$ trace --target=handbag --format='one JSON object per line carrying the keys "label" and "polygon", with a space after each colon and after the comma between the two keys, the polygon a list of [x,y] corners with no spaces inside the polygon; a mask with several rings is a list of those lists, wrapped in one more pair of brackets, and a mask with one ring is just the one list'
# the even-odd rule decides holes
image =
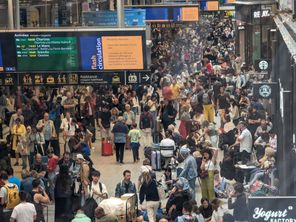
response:
{"label": "handbag", "polygon": [[200,177],[201,179],[205,179],[209,176],[208,172],[210,164],[208,165],[208,169],[200,172]]}

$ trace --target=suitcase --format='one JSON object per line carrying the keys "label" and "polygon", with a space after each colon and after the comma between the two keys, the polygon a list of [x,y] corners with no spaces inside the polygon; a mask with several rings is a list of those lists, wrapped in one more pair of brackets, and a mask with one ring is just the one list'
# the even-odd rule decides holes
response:
{"label": "suitcase", "polygon": [[102,156],[109,156],[113,155],[113,151],[112,144],[110,141],[102,141]]}
{"label": "suitcase", "polygon": [[153,150],[151,154],[151,163],[152,169],[156,171],[160,171],[161,169],[161,156],[160,151],[154,150]]}

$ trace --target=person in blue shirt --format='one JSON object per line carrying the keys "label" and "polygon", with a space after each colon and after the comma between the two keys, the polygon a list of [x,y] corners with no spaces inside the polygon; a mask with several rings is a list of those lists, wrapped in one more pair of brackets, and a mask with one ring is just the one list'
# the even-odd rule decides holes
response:
{"label": "person in blue shirt", "polygon": [[122,116],[120,116],[117,121],[112,130],[113,136],[112,142],[113,140],[115,145],[116,151],[116,161],[121,163],[122,164],[123,164],[124,152],[124,148],[127,140],[128,128],[124,122],[124,120]]}
{"label": "person in blue shirt", "polygon": [[183,169],[179,176],[179,177],[183,177],[187,179],[189,183],[189,185],[192,191],[192,199],[195,200],[195,195],[196,191],[195,186],[196,179],[198,175],[197,174],[197,164],[195,159],[190,153],[190,149],[185,146],[182,146],[180,150],[180,154],[185,158],[184,162],[185,164]]}
{"label": "person in blue shirt", "polygon": [[16,184],[19,190],[20,190],[21,180],[17,177],[14,176],[14,172],[13,168],[8,168],[7,170],[8,178],[9,176],[8,182],[11,183]]}

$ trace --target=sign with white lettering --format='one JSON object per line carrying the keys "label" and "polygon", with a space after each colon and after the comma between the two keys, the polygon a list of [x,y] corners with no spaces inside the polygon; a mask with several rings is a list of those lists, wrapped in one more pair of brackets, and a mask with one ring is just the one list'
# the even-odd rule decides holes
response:
{"label": "sign with white lettering", "polygon": [[271,13],[269,9],[263,9],[265,10],[258,11],[254,11],[253,13],[253,17],[254,19],[261,18],[266,18],[271,16]]}
{"label": "sign with white lettering", "polygon": [[288,196],[286,197],[250,197],[248,203],[249,201],[249,222],[279,222],[284,221],[295,222],[296,220],[296,197]]}

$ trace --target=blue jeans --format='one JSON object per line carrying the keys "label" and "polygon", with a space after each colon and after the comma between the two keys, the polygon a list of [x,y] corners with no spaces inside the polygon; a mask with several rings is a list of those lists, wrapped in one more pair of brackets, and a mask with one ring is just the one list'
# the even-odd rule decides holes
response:
{"label": "blue jeans", "polygon": [[132,148],[134,162],[137,160],[139,160],[139,151],[140,143],[139,142],[137,143],[131,142],[130,146],[131,144],[131,150]]}
{"label": "blue jeans", "polygon": [[188,180],[189,185],[191,189],[192,195],[192,199],[195,200],[196,192],[196,187],[195,189],[196,185],[196,178],[192,178],[194,179]]}

